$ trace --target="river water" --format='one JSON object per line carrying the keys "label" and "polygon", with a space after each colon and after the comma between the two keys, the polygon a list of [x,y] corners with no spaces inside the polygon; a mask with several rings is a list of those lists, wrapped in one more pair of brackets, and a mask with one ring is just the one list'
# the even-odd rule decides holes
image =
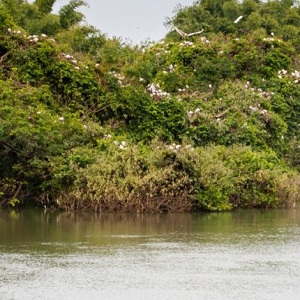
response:
{"label": "river water", "polygon": [[300,209],[292,210],[241,210],[233,212],[200,214],[162,214],[144,215],[118,214],[100,215],[88,213],[69,213],[34,210],[14,211],[0,211],[0,299],[177,299],[299,299],[300,291]]}

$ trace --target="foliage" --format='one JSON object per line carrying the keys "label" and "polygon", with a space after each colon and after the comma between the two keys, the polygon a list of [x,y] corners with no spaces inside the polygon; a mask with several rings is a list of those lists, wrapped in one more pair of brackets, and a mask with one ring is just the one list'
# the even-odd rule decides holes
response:
{"label": "foliage", "polygon": [[[148,211],[188,211],[194,208],[213,211],[228,210],[237,207],[267,207],[292,206],[300,197],[299,191],[300,177],[295,172],[287,171],[274,152],[254,152],[250,147],[240,146],[228,147],[214,146],[197,150],[187,144],[178,145],[174,144],[168,146],[155,142],[148,146],[131,146],[127,141],[125,149],[121,147],[125,141],[111,142],[105,142],[106,146],[92,163],[86,163],[84,151],[80,156],[74,156],[84,161],[83,165],[76,164],[76,172],[71,173],[75,176],[72,189],[63,189],[58,199],[60,206],[65,209],[76,209],[81,208],[99,211],[135,211],[139,212]],[[72,164],[74,169],[74,157],[68,164]]]}
{"label": "foliage", "polygon": [[[71,192],[61,194],[59,201],[63,207],[68,209],[76,207],[80,207],[103,211],[137,211],[141,212],[150,211],[154,212],[161,211],[187,211],[191,209],[191,204],[189,200],[189,191],[192,187],[188,177],[184,171],[179,171],[175,156],[166,151],[153,152],[144,147],[132,147],[118,151],[115,150],[118,146],[113,143],[106,150],[98,155],[97,160],[87,168],[83,168],[76,174],[76,178],[74,186]],[[106,163],[109,158],[109,164]]]}
{"label": "foliage", "polygon": [[[0,6],[0,205],[12,207],[26,203],[69,209],[91,209],[97,211],[132,211],[141,212],[206,210],[211,211],[229,210],[238,207],[291,207],[299,200],[300,146],[299,142],[300,94],[299,43],[300,7],[295,1],[213,0],[196,1],[191,7],[178,6],[173,17],[165,23],[170,26],[170,31],[162,42],[129,45],[116,38],[109,39],[94,27],[82,24],[85,16],[77,9],[87,4],[83,1],[72,0],[56,14],[52,12],[54,0],[19,1],[15,0],[1,0]],[[185,32],[205,31],[199,35],[182,37],[169,25],[175,25]]]}
{"label": "foliage", "polygon": [[83,20],[84,16],[82,13],[77,11],[76,9],[82,6],[86,5],[86,3],[82,0],[71,0],[68,4],[62,7],[59,12],[60,23],[62,28],[64,29],[68,29],[70,28],[74,25],[78,24]]}
{"label": "foliage", "polygon": [[[49,192],[45,188],[48,182],[52,177],[52,160],[60,156],[65,152],[82,145],[92,144],[94,138],[75,115],[65,113],[62,115],[58,115],[48,109],[43,103],[48,96],[43,88],[38,89],[27,86],[21,89],[2,82],[3,93],[1,99],[3,105],[0,109],[0,122],[1,120],[0,135],[1,171],[1,177],[4,182],[13,180],[22,187],[17,190],[18,191],[16,196],[23,197],[28,193],[32,195],[43,192]],[[6,191],[3,197],[8,197]],[[55,190],[56,187],[50,187]],[[12,193],[8,191],[8,195]]]}
{"label": "foliage", "polygon": [[7,31],[7,29],[11,27],[13,23],[12,18],[10,15],[8,10],[4,4],[0,2],[0,30],[1,34],[2,34]]}
{"label": "foliage", "polygon": [[73,53],[78,53],[89,54],[93,56],[96,56],[100,48],[104,46],[106,42],[105,38],[98,30],[91,26],[74,26],[70,29],[59,32],[56,36],[56,39],[59,43],[61,49],[65,52],[75,54]]}
{"label": "foliage", "polygon": [[[281,1],[277,0],[271,1],[261,1],[249,0],[239,1],[235,0],[213,1],[209,0],[207,1],[195,1],[194,5],[188,7],[180,8],[172,19],[167,22],[168,24],[173,23],[181,28],[186,32],[195,32],[203,28],[208,36],[222,32],[228,35],[239,36],[252,31],[263,29],[267,35],[274,33],[279,37],[287,33],[286,26],[290,26],[292,35],[290,40],[297,48],[296,36],[299,35],[299,26],[300,17],[299,4],[295,1]],[[233,23],[239,16],[244,16],[238,23]],[[175,36],[171,32],[169,36]],[[288,40],[290,38],[285,35]]]}

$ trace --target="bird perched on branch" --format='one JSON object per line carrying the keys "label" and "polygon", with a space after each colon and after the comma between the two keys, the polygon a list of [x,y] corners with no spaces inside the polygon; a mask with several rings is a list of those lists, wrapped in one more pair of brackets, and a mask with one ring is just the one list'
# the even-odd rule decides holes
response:
{"label": "bird perched on branch", "polygon": [[236,24],[244,17],[242,16],[240,16],[232,23]]}
{"label": "bird perched on branch", "polygon": [[195,35],[200,34],[205,30],[202,29],[201,31],[190,33],[186,33],[181,30],[174,25],[172,23],[172,26],[180,36],[184,38]]}

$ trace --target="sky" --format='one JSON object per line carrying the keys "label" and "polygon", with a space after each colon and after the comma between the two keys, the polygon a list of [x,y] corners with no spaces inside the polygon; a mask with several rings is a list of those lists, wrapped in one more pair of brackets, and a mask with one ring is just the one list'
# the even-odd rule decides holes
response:
{"label": "sky", "polygon": [[[125,41],[137,44],[147,40],[154,41],[158,41],[163,38],[168,31],[164,24],[166,17],[172,17],[174,9],[179,3],[183,6],[191,6],[195,0],[85,0],[90,5],[79,10],[84,13],[87,23],[94,26],[109,37],[120,37]],[[57,0],[54,7],[54,11],[56,14],[60,7],[68,3],[68,0]]]}

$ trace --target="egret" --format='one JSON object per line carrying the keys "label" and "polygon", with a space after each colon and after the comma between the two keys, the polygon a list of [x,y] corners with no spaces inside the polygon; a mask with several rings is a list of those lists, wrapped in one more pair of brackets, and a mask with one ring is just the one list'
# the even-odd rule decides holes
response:
{"label": "egret", "polygon": [[186,33],[181,30],[174,25],[172,25],[172,26],[180,36],[184,38],[195,35],[200,34],[204,31],[203,29],[199,31],[191,33]]}
{"label": "egret", "polygon": [[242,16],[240,16],[232,23],[236,24],[244,17]]}

